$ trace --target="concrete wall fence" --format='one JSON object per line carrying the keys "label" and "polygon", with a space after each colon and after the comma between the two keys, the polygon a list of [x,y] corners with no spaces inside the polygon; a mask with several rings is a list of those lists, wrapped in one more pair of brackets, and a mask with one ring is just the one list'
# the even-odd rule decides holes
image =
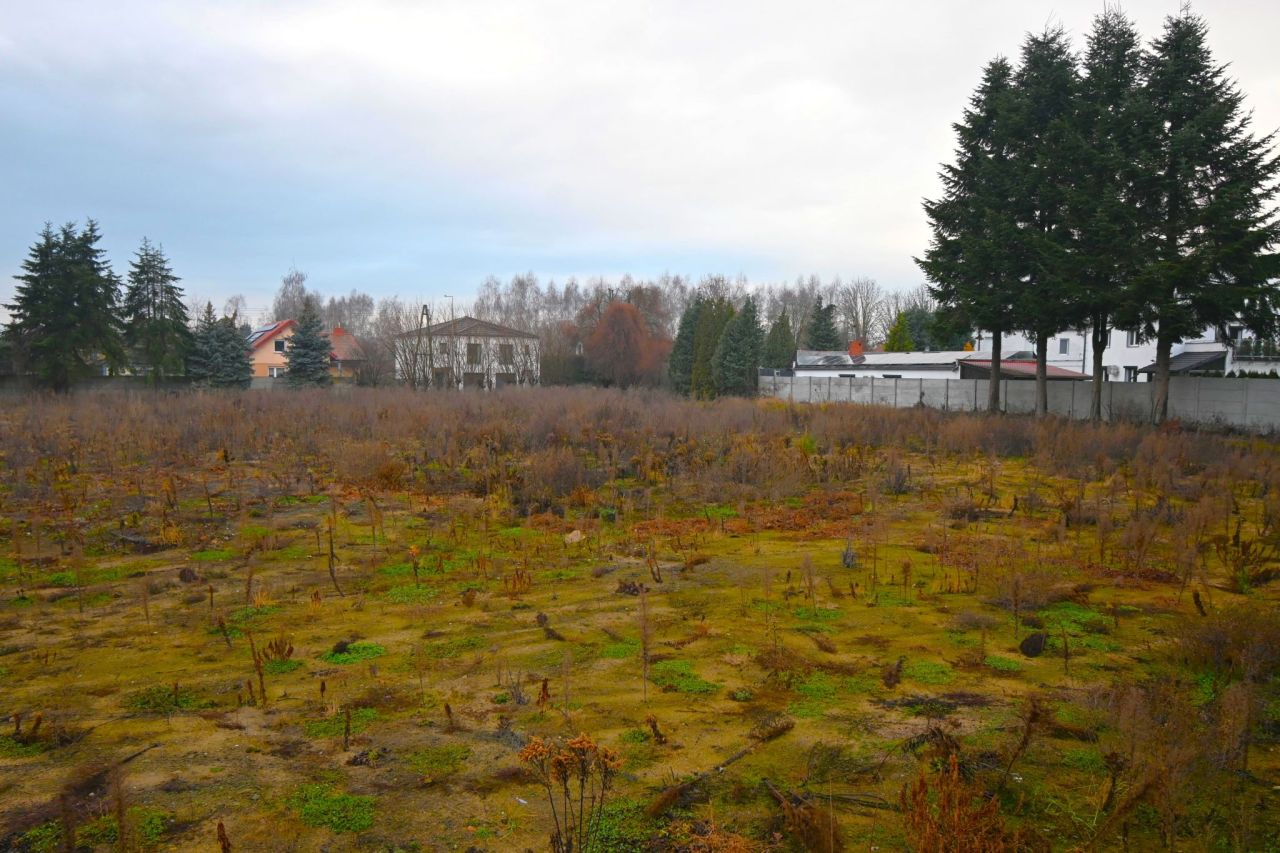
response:
{"label": "concrete wall fence", "polygon": [[[905,408],[921,405],[951,411],[985,411],[989,379],[903,379],[761,375],[760,394],[796,402],[845,402]],[[1280,379],[1173,377],[1170,382],[1168,417],[1189,423],[1240,428],[1264,433],[1280,429]],[[1122,420],[1144,422],[1151,418],[1154,383],[1105,382],[1102,389],[1103,417],[1110,421]],[[1089,418],[1093,383],[1088,381],[1049,381],[1048,386],[1048,406],[1051,413],[1074,420]],[[1035,381],[1001,379],[1001,410],[1011,413],[1034,413]]]}

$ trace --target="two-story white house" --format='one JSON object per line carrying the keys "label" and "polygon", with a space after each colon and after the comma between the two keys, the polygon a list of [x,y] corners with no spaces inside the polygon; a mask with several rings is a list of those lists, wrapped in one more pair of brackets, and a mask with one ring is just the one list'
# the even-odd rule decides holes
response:
{"label": "two-story white house", "polygon": [[396,357],[396,373],[399,378],[417,387],[469,389],[493,389],[516,385],[537,385],[540,380],[540,353],[538,335],[466,316],[430,325],[397,336]]}

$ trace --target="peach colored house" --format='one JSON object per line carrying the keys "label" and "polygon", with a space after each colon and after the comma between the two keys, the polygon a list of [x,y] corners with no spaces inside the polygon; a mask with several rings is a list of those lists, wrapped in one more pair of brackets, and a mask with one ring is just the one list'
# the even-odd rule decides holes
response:
{"label": "peach colored house", "polygon": [[[252,376],[256,379],[284,379],[288,368],[286,356],[289,339],[293,336],[297,323],[290,319],[273,323],[255,330],[249,335],[248,340],[251,350]],[[330,358],[330,375],[336,380],[353,380],[358,369],[365,361],[365,355],[358,341],[351,333],[340,327],[336,327],[329,334],[331,347]]]}

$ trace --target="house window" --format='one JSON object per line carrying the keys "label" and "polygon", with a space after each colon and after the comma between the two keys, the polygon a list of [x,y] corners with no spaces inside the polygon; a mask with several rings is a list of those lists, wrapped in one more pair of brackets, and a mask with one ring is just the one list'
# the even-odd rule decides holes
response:
{"label": "house window", "polygon": [[1128,366],[1124,368],[1125,374],[1125,382],[1138,382],[1138,368],[1135,366]]}
{"label": "house window", "polygon": [[445,341],[438,344],[438,352],[442,355],[448,354],[448,345]]}
{"label": "house window", "polygon": [[1059,354],[1069,354],[1070,350],[1070,338],[1064,337],[1059,340]]}
{"label": "house window", "polygon": [[1228,336],[1231,342],[1239,342],[1243,331],[1243,327],[1238,325],[1231,325],[1228,329]]}
{"label": "house window", "polygon": [[1130,330],[1126,334],[1126,346],[1133,347],[1138,346],[1141,342],[1139,332]]}
{"label": "house window", "polygon": [[499,344],[499,360],[501,365],[512,365],[514,362],[514,344]]}
{"label": "house window", "polygon": [[285,377],[286,368],[273,366],[268,368],[268,376],[273,379]]}
{"label": "house window", "polygon": [[286,341],[283,339],[277,339],[274,343],[274,352],[281,353],[285,352]]}
{"label": "house window", "polygon": [[481,365],[481,344],[477,343],[467,343],[467,365]]}
{"label": "house window", "polygon": [[526,360],[530,357],[531,351],[530,346],[526,343],[523,347],[523,354]]}

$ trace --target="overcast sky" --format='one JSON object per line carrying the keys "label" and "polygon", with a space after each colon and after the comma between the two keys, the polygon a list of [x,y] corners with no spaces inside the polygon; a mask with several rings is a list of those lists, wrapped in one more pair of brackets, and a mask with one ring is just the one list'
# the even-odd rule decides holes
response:
{"label": "overcast sky", "polygon": [[[888,288],[911,288],[922,281],[910,258],[928,243],[920,199],[938,193],[937,164],[951,157],[951,130],[986,61],[999,54],[1015,56],[1024,33],[1058,21],[1082,42],[1100,2],[909,2],[530,2],[316,1],[0,0],[0,302],[12,295],[12,276],[43,223],[97,217],[119,272],[143,235],[163,244],[191,295],[216,301],[241,292],[254,310],[267,307],[281,275],[295,265],[325,294],[362,289],[378,296],[470,296],[484,276],[534,271],[542,278],[721,273],[765,281],[809,274],[873,277]],[[1193,7],[1208,20],[1215,56],[1230,63],[1262,130],[1280,128],[1280,2],[1202,1]],[[1143,1],[1123,7],[1150,38],[1179,3]]]}

